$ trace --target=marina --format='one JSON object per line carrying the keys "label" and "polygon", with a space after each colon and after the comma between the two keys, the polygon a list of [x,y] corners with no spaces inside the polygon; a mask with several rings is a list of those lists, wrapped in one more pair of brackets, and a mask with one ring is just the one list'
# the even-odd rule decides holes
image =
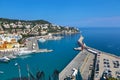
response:
{"label": "marina", "polygon": [[51,34],[44,36],[39,36],[27,38],[25,42],[25,46],[22,48],[18,48],[10,49],[0,50],[0,63],[1,61],[4,62],[4,61],[7,62],[5,60],[7,59],[3,60],[5,56],[6,57],[10,59],[18,58],[16,57],[19,56],[27,55],[36,53],[51,52],[54,50],[50,49],[51,50],[45,49],[40,49],[38,45],[38,42],[41,42],[42,43],[48,40],[59,40],[63,37],[57,36],[52,36]]}
{"label": "marina", "polygon": [[120,0],[0,0],[0,80],[120,80]]}
{"label": "marina", "polygon": [[[62,71],[68,63],[72,62],[72,58],[73,60],[75,56],[79,54],[80,55],[78,51],[82,49],[83,48],[75,48],[78,50],[76,51],[75,52],[73,48],[76,47],[77,41],[79,37],[79,33],[77,36],[75,35],[71,37],[72,36],[64,36],[66,37],[58,41],[47,41],[44,43],[38,43],[39,46],[44,49],[44,48],[53,49],[54,51],[49,54],[42,54],[30,55],[31,57],[22,58],[22,56],[15,59],[11,60],[9,64],[6,64],[2,63],[0,67],[1,71],[5,73],[1,73],[0,78],[3,80],[5,80],[13,78],[18,76],[18,73],[17,69],[14,66],[17,61],[20,64],[21,68],[21,73],[23,77],[26,76],[26,66],[23,65],[29,64],[32,72],[35,73],[36,69],[36,67],[39,67],[40,69],[45,71],[46,80],[48,80],[48,76],[52,73],[55,68],[60,70],[62,73]],[[95,75],[93,71],[92,73],[92,69],[94,68],[94,61],[96,64],[95,60],[93,60],[95,56],[93,53],[99,53],[99,52],[104,54],[104,53],[110,56],[114,57],[113,62],[110,60],[109,59],[110,68],[112,68],[112,66],[111,62],[113,63],[114,61],[115,67],[117,67],[117,63],[119,62],[115,62],[119,60],[119,57],[115,55],[110,53],[106,53],[107,51],[98,50],[96,50],[100,48],[95,47],[97,48],[95,49],[87,46],[85,47],[87,48],[82,51],[89,53],[83,58],[85,58],[84,61],[82,59],[81,68],[79,65],[79,68],[75,67],[71,68],[70,72],[70,76],[69,74],[68,77],[75,75],[76,75],[76,72],[80,71],[81,77],[82,77],[80,80],[84,80],[82,79],[83,78],[87,79],[91,77],[91,73],[94,74],[94,79],[96,74]],[[108,61],[105,57],[105,64],[106,62],[105,66],[108,66]],[[101,74],[96,73],[98,74],[97,78],[101,77]],[[119,72],[117,70],[119,68],[116,68],[117,73],[118,76],[119,74]],[[48,66],[48,64],[51,69],[51,70],[46,66]],[[89,42],[87,44],[91,46],[93,44],[88,44]],[[54,66],[51,64],[55,63],[55,65]],[[101,54],[100,54],[100,56],[105,56]],[[90,40],[89,37],[88,37],[89,41]],[[64,77],[66,78],[68,76],[66,76]],[[9,67],[6,66],[9,65]],[[69,43],[69,48],[68,46]],[[62,48],[65,47],[67,48]],[[103,57],[102,59],[104,60]],[[99,63],[100,64],[103,62]],[[102,72],[104,69],[101,71]],[[17,73],[17,74],[13,74],[16,73]],[[88,73],[90,74],[85,74]],[[67,75],[68,74],[64,74],[66,75]],[[117,53],[116,51],[115,53]],[[47,61],[46,59],[47,57]],[[9,69],[10,67],[10,71]],[[88,33],[89,35],[89,32]],[[57,46],[59,47],[56,47]],[[32,50],[32,47],[31,48]],[[36,64],[33,64],[34,63]]]}

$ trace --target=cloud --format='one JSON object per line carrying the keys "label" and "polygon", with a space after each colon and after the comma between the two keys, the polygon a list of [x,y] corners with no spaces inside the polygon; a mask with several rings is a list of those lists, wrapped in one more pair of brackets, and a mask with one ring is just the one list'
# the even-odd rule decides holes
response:
{"label": "cloud", "polygon": [[120,16],[116,16],[114,17],[104,17],[92,18],[82,19],[77,22],[79,25],[84,26],[93,26],[94,28],[94,26],[98,27],[96,26],[103,27],[120,27]]}

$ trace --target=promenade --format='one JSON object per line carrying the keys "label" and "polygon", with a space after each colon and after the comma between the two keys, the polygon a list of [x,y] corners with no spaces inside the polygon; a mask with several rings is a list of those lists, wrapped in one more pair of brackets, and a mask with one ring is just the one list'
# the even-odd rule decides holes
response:
{"label": "promenade", "polygon": [[[87,77],[89,76],[88,71],[90,74],[88,66],[91,64],[92,64],[94,56],[94,55],[89,53],[87,50],[84,50],[79,53],[78,54],[65,68],[60,72],[59,76],[59,80],[63,80],[68,77],[72,77],[71,76],[73,72],[72,69],[74,68],[80,70],[80,72],[83,74],[81,75],[83,79],[89,78]],[[87,72],[88,75],[86,75]]]}

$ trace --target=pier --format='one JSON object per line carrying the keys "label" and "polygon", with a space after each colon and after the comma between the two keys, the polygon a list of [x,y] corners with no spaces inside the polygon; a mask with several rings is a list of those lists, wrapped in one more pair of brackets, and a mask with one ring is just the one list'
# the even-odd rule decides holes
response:
{"label": "pier", "polygon": [[89,74],[88,73],[92,72],[88,70],[90,69],[88,68],[90,64],[92,64],[93,63],[94,55],[89,52],[85,50],[84,50],[79,53],[78,54],[65,68],[60,72],[59,76],[59,80],[63,80],[68,77],[72,77],[71,76],[73,72],[72,69],[74,68],[80,71],[82,74],[81,76],[84,77],[85,80],[87,78],[88,79]]}
{"label": "pier", "polygon": [[120,72],[120,57],[117,56],[109,53],[103,52],[99,50],[93,49],[95,48],[85,47],[87,48],[83,50],[79,53],[78,54],[60,73],[59,76],[59,80],[66,80],[64,79],[68,80],[65,78],[70,77],[71,79],[72,80],[76,80],[74,77],[74,79],[71,77],[73,73],[73,70],[72,69],[74,68],[80,71],[82,79],[83,80],[100,80],[101,77],[102,79],[104,72],[105,74],[105,72],[110,74],[111,77],[114,77],[120,79],[119,77],[120,75],[119,76]]}
{"label": "pier", "polygon": [[[60,72],[59,76],[59,80],[76,80],[76,77],[78,74],[78,70],[81,74],[82,79],[80,80],[100,80],[102,78],[107,79],[113,77],[120,80],[120,57],[112,54],[110,53],[108,53],[95,49],[85,45],[85,43],[83,43],[83,41],[84,37],[81,35],[78,41],[78,42],[81,47],[78,48],[80,49],[76,48],[73,49],[75,49],[81,50],[75,58]],[[76,70],[77,72],[75,72]]]}
{"label": "pier", "polygon": [[32,54],[39,53],[47,52],[51,52],[54,50],[43,49],[39,49],[38,40],[38,38],[36,37],[31,37],[27,39],[25,43],[27,45],[23,46],[24,47],[10,49],[0,50],[0,57],[1,59],[5,56],[10,59],[13,59],[18,57],[19,56]]}
{"label": "pier", "polygon": [[30,38],[29,41],[26,42],[26,46],[28,49],[29,50],[35,53],[48,52],[52,52],[53,50],[44,49],[40,49],[38,43],[38,39],[40,38],[36,37],[32,37],[34,38]]}

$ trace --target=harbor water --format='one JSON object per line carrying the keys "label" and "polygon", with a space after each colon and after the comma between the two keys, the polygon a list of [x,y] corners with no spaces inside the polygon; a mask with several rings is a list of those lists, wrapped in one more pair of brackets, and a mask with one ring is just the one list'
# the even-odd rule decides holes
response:
{"label": "harbor water", "polygon": [[[16,64],[14,63],[18,63],[20,66],[22,76],[27,76],[27,65],[29,65],[29,68],[33,75],[36,75],[37,70],[44,71],[45,75],[45,79],[48,80],[48,77],[51,76],[52,76],[54,70],[56,69],[60,71],[79,53],[79,52],[74,50],[73,48],[78,47],[77,40],[78,40],[80,36],[79,32],[78,34],[65,35],[63,36],[65,37],[60,40],[54,40],[47,41],[43,43],[38,42],[40,48],[45,49],[43,48],[52,49],[55,51],[48,53],[44,53],[28,55],[20,57],[16,59],[11,60],[9,63],[0,63],[0,71],[2,71],[5,73],[0,74],[0,80],[8,80],[15,77],[19,77],[18,72],[18,67],[14,65]],[[118,56],[120,56],[120,37],[119,38],[120,32],[120,28],[80,28],[80,30],[85,39],[84,41],[88,46],[107,52],[112,53]]]}

